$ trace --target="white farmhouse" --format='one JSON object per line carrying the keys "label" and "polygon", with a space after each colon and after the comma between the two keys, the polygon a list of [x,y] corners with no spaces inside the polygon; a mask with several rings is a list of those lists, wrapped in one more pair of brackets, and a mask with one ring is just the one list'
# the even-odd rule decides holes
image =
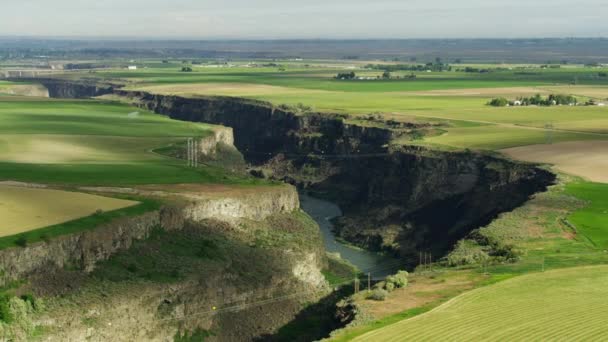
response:
{"label": "white farmhouse", "polygon": [[131,66],[128,66],[128,70],[137,70],[137,66],[133,65],[129,65]]}

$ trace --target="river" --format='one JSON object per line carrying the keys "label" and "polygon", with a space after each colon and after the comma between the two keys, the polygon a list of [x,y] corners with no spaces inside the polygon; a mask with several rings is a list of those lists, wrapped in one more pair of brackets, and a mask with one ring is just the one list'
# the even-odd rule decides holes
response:
{"label": "river", "polygon": [[338,205],[328,201],[312,197],[303,193],[300,193],[301,208],[317,222],[321,230],[323,237],[326,251],[332,253],[338,253],[344,259],[348,261],[364,273],[371,273],[372,278],[377,279],[383,278],[390,274],[395,273],[399,268],[404,269],[403,262],[395,258],[381,255],[338,242],[332,230],[333,226],[331,219],[337,217],[342,216],[342,212]]}

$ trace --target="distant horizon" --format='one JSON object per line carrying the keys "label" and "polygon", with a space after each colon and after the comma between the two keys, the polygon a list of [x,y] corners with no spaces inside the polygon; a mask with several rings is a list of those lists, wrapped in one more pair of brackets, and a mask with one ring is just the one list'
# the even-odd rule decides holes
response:
{"label": "distant horizon", "polygon": [[104,41],[207,41],[213,42],[222,41],[232,42],[247,41],[417,41],[442,40],[446,41],[471,40],[601,40],[608,39],[608,35],[604,36],[558,36],[552,37],[548,36],[526,37],[438,37],[416,38],[410,37],[396,38],[368,37],[364,38],[360,37],[328,37],[324,38],[306,37],[284,37],[276,38],[270,37],[266,38],[262,37],[258,38],[236,37],[187,37],[176,36],[172,37],[156,36],[53,36],[31,35],[0,35],[0,39],[20,39],[43,40],[81,40]]}
{"label": "distant horizon", "polygon": [[364,0],[309,0],[305,2],[278,0],[225,0],[221,2],[206,0],[109,0],[90,2],[75,0],[29,0],[8,2],[2,6],[4,15],[0,23],[0,36],[67,37],[152,37],[160,39],[266,40],[287,39],[413,39],[485,38],[576,37],[608,37],[608,21],[604,19],[608,10],[608,3],[604,0],[579,0],[574,4],[567,0],[512,0],[508,2],[493,0],[472,0],[423,2],[410,0],[378,0],[371,2]]}

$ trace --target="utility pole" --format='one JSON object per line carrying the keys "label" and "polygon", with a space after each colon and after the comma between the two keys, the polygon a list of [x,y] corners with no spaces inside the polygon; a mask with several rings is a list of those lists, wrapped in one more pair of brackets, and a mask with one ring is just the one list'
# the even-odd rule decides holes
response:
{"label": "utility pole", "polygon": [[198,141],[196,140],[194,140],[194,146],[193,150],[194,158],[194,167],[197,168],[198,166]]}
{"label": "utility pole", "polygon": [[542,263],[541,270],[543,273],[545,270],[545,257],[543,255],[542,259]]}
{"label": "utility pole", "polygon": [[190,167],[191,157],[191,138],[188,138],[187,141],[187,159],[188,167]]}
{"label": "utility pole", "polygon": [[368,292],[372,291],[371,290],[371,272],[368,272]]}
{"label": "utility pole", "polygon": [[359,279],[356,275],[355,277],[354,282],[354,291],[356,295],[359,291]]}

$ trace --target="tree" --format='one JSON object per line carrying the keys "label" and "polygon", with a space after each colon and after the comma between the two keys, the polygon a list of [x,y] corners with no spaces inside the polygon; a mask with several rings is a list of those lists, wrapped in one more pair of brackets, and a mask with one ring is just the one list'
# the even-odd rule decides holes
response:
{"label": "tree", "polygon": [[338,79],[345,80],[350,80],[355,78],[356,76],[356,74],[352,71],[348,73],[338,73],[336,77],[334,78]]}
{"label": "tree", "polygon": [[505,98],[501,97],[499,98],[495,98],[491,100],[488,104],[488,105],[496,107],[504,107],[508,105],[509,103],[509,101]]}
{"label": "tree", "polygon": [[391,73],[388,71],[384,71],[382,75],[382,78],[385,79],[390,79],[391,77]]}
{"label": "tree", "polygon": [[192,68],[188,66],[189,67],[183,67],[181,68],[181,72],[192,72],[193,70]]}

